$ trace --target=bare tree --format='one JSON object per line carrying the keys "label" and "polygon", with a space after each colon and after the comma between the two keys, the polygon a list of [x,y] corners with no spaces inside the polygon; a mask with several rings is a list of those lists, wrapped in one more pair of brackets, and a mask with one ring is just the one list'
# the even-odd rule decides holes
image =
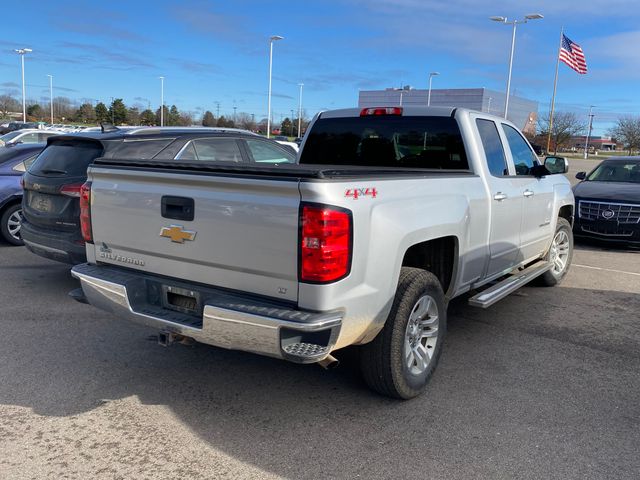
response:
{"label": "bare tree", "polygon": [[245,112],[241,112],[236,115],[236,125],[240,128],[252,131],[255,130],[255,122],[250,114]]}
{"label": "bare tree", "polygon": [[[567,146],[569,140],[573,137],[583,134],[586,129],[586,123],[578,118],[576,114],[572,112],[556,112],[553,116],[553,124],[551,130],[551,147],[556,154],[559,148]],[[540,130],[540,135],[546,138],[549,132],[549,114],[540,116],[537,123]]]}
{"label": "bare tree", "polygon": [[640,117],[636,116],[624,116],[618,118],[615,124],[609,132],[612,137],[619,141],[621,141],[628,150],[630,155],[634,149],[640,149]]}
{"label": "bare tree", "polygon": [[21,111],[21,107],[19,102],[13,97],[9,95],[0,95],[0,117],[7,117],[9,113]]}

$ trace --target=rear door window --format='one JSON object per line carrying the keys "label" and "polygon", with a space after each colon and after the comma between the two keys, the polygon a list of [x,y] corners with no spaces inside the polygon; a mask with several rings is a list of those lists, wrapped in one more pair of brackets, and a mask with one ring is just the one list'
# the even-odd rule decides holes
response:
{"label": "rear door window", "polygon": [[243,161],[241,152],[236,139],[230,138],[209,138],[205,139],[198,139],[192,141],[198,160],[203,161],[226,162],[233,162],[237,163]]}
{"label": "rear door window", "polygon": [[100,143],[84,141],[56,141],[47,146],[40,154],[29,169],[29,173],[38,176],[85,176],[88,165],[96,158],[101,156],[103,150]]}
{"label": "rear door window", "polygon": [[465,170],[469,169],[467,157],[459,127],[456,120],[450,117],[406,116],[382,115],[339,118],[321,118],[316,121],[309,133],[300,158],[300,164],[344,165],[353,166]]}
{"label": "rear door window", "polygon": [[29,133],[21,136],[17,138],[17,141],[27,144],[30,143],[38,143],[39,139],[38,138],[38,133]]}
{"label": "rear door window", "polygon": [[503,146],[496,125],[493,121],[485,119],[476,119],[476,124],[478,129],[485,154],[487,165],[491,174],[496,177],[506,176],[509,174]]}

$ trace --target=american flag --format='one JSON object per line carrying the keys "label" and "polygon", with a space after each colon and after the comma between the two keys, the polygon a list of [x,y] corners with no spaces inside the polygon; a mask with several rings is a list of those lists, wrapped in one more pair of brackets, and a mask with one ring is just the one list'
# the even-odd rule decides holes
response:
{"label": "american flag", "polygon": [[580,74],[587,74],[587,67],[585,57],[582,48],[577,44],[573,42],[563,34],[561,46],[559,54],[559,59],[569,66],[571,68]]}

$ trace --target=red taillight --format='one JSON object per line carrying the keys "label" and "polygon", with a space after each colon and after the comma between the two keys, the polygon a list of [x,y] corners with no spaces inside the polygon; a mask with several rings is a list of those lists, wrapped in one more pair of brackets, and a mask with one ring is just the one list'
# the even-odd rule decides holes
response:
{"label": "red taillight", "polygon": [[91,214],[90,208],[91,198],[91,182],[86,182],[80,186],[79,192],[80,202],[80,220],[81,232],[85,242],[93,243],[92,235]]}
{"label": "red taillight", "polygon": [[82,183],[78,183],[76,184],[71,184],[63,185],[60,189],[60,193],[64,195],[77,198],[81,196],[81,189],[83,185]]}
{"label": "red taillight", "polygon": [[302,209],[301,222],[300,257],[300,280],[304,282],[319,283],[329,283],[343,278],[349,274],[351,261],[352,233],[352,217],[349,211],[328,206],[316,205],[304,205]]}
{"label": "red taillight", "polygon": [[387,115],[402,115],[403,111],[403,107],[374,107],[372,108],[365,108],[360,111],[360,116],[369,116],[374,115],[372,116]]}

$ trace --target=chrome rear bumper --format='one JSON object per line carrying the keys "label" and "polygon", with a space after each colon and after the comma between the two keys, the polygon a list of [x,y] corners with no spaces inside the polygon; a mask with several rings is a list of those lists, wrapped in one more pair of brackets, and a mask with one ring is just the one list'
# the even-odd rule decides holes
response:
{"label": "chrome rear bumper", "polygon": [[[123,318],[167,332],[187,336],[200,342],[229,349],[247,351],[301,363],[311,363],[319,361],[328,356],[336,342],[342,322],[343,312],[307,312],[284,307],[216,289],[186,284],[182,281],[162,278],[137,272],[106,266],[82,264],[73,267],[71,274],[80,281],[86,299],[90,304]],[[174,285],[187,288],[197,292],[203,298],[202,315],[198,317],[171,310],[149,302],[150,284]]]}

